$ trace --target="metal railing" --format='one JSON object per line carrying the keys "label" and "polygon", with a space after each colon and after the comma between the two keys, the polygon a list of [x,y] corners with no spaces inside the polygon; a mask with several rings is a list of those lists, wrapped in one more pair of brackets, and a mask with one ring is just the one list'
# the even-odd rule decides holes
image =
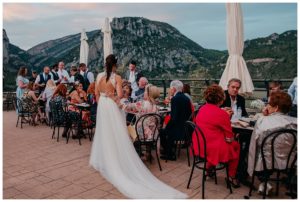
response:
{"label": "metal railing", "polygon": [[[293,81],[293,79],[252,79],[254,87],[255,87],[255,92],[253,96],[247,97],[246,96],[246,100],[251,100],[263,97],[267,97],[269,89],[268,90],[269,82],[273,81],[277,81],[282,83],[284,90],[286,91]],[[216,83],[218,84],[220,79],[216,79],[212,78],[208,79],[204,78],[192,79],[179,79],[181,78],[177,79],[180,80],[184,83],[186,83],[190,85],[191,91],[191,95],[195,101],[196,101],[201,103],[203,90],[207,88],[207,86],[212,85],[210,84]],[[161,95],[164,99],[167,95],[167,89],[169,88],[170,84],[171,81],[176,79],[178,78],[167,78],[165,79],[148,79],[150,84],[151,83],[163,89]],[[4,99],[7,95],[8,94],[15,94],[15,92],[3,92],[3,97]],[[257,94],[261,94],[258,97]],[[259,92],[261,93],[256,93]]]}

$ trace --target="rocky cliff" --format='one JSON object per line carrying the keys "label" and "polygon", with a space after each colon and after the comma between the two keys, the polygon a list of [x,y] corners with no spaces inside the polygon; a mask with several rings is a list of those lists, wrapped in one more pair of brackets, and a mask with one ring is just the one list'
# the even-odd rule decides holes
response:
{"label": "rocky cliff", "polygon": [[[220,56],[225,54],[220,51],[208,50],[203,48],[183,35],[175,28],[166,23],[148,20],[149,19],[134,17],[126,17],[124,18],[114,18],[111,23],[113,47],[113,51],[119,59],[120,71],[124,71],[131,60],[136,60],[139,68],[146,72],[146,75],[154,77],[164,75],[170,76],[178,73],[177,69],[185,73],[200,66],[206,67],[212,65],[212,61],[216,60]],[[80,39],[80,34],[77,34],[46,42],[30,48],[27,52],[33,56],[30,61],[35,67],[40,67],[54,63],[60,60],[64,60],[67,65],[78,64],[79,59]],[[89,67],[95,71],[101,71],[104,63],[103,56],[103,35],[99,29],[91,32],[87,32],[89,47]],[[204,57],[207,55],[212,55],[211,58]]]}

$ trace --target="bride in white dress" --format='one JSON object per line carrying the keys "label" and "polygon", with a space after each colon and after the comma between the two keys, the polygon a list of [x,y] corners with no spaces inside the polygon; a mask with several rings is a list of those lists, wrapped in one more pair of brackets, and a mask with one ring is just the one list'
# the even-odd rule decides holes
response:
{"label": "bride in white dress", "polygon": [[106,71],[97,75],[96,86],[96,99],[98,100],[97,117],[96,129],[91,151],[90,161],[90,165],[100,172],[103,177],[112,184],[123,194],[129,198],[139,199],[162,198],[160,199],[187,198],[187,195],[167,185],[156,178],[148,169],[141,160],[134,148],[127,131],[126,121],[123,113],[115,102],[110,97],[106,96],[111,93],[116,93],[120,99],[122,96],[122,80],[120,76],[115,73],[117,60],[114,55],[109,55],[106,59]]}

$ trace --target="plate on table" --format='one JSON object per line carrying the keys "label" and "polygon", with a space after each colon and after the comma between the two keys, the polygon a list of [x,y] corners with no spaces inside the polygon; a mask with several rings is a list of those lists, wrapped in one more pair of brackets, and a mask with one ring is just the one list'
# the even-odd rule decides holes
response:
{"label": "plate on table", "polygon": [[250,123],[251,120],[252,122],[252,118],[251,118],[241,117],[243,118],[238,119],[243,122]]}
{"label": "plate on table", "polygon": [[86,103],[82,103],[80,104],[76,104],[76,106],[85,107],[89,107],[90,105]]}

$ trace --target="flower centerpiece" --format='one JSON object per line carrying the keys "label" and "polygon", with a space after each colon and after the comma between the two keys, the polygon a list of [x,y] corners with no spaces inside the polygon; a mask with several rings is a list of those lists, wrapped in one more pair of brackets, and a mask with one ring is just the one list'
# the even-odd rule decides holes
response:
{"label": "flower centerpiece", "polygon": [[262,112],[263,108],[265,107],[265,103],[261,100],[259,99],[257,99],[255,100],[250,103],[250,107],[253,109],[257,110],[257,112]]}

